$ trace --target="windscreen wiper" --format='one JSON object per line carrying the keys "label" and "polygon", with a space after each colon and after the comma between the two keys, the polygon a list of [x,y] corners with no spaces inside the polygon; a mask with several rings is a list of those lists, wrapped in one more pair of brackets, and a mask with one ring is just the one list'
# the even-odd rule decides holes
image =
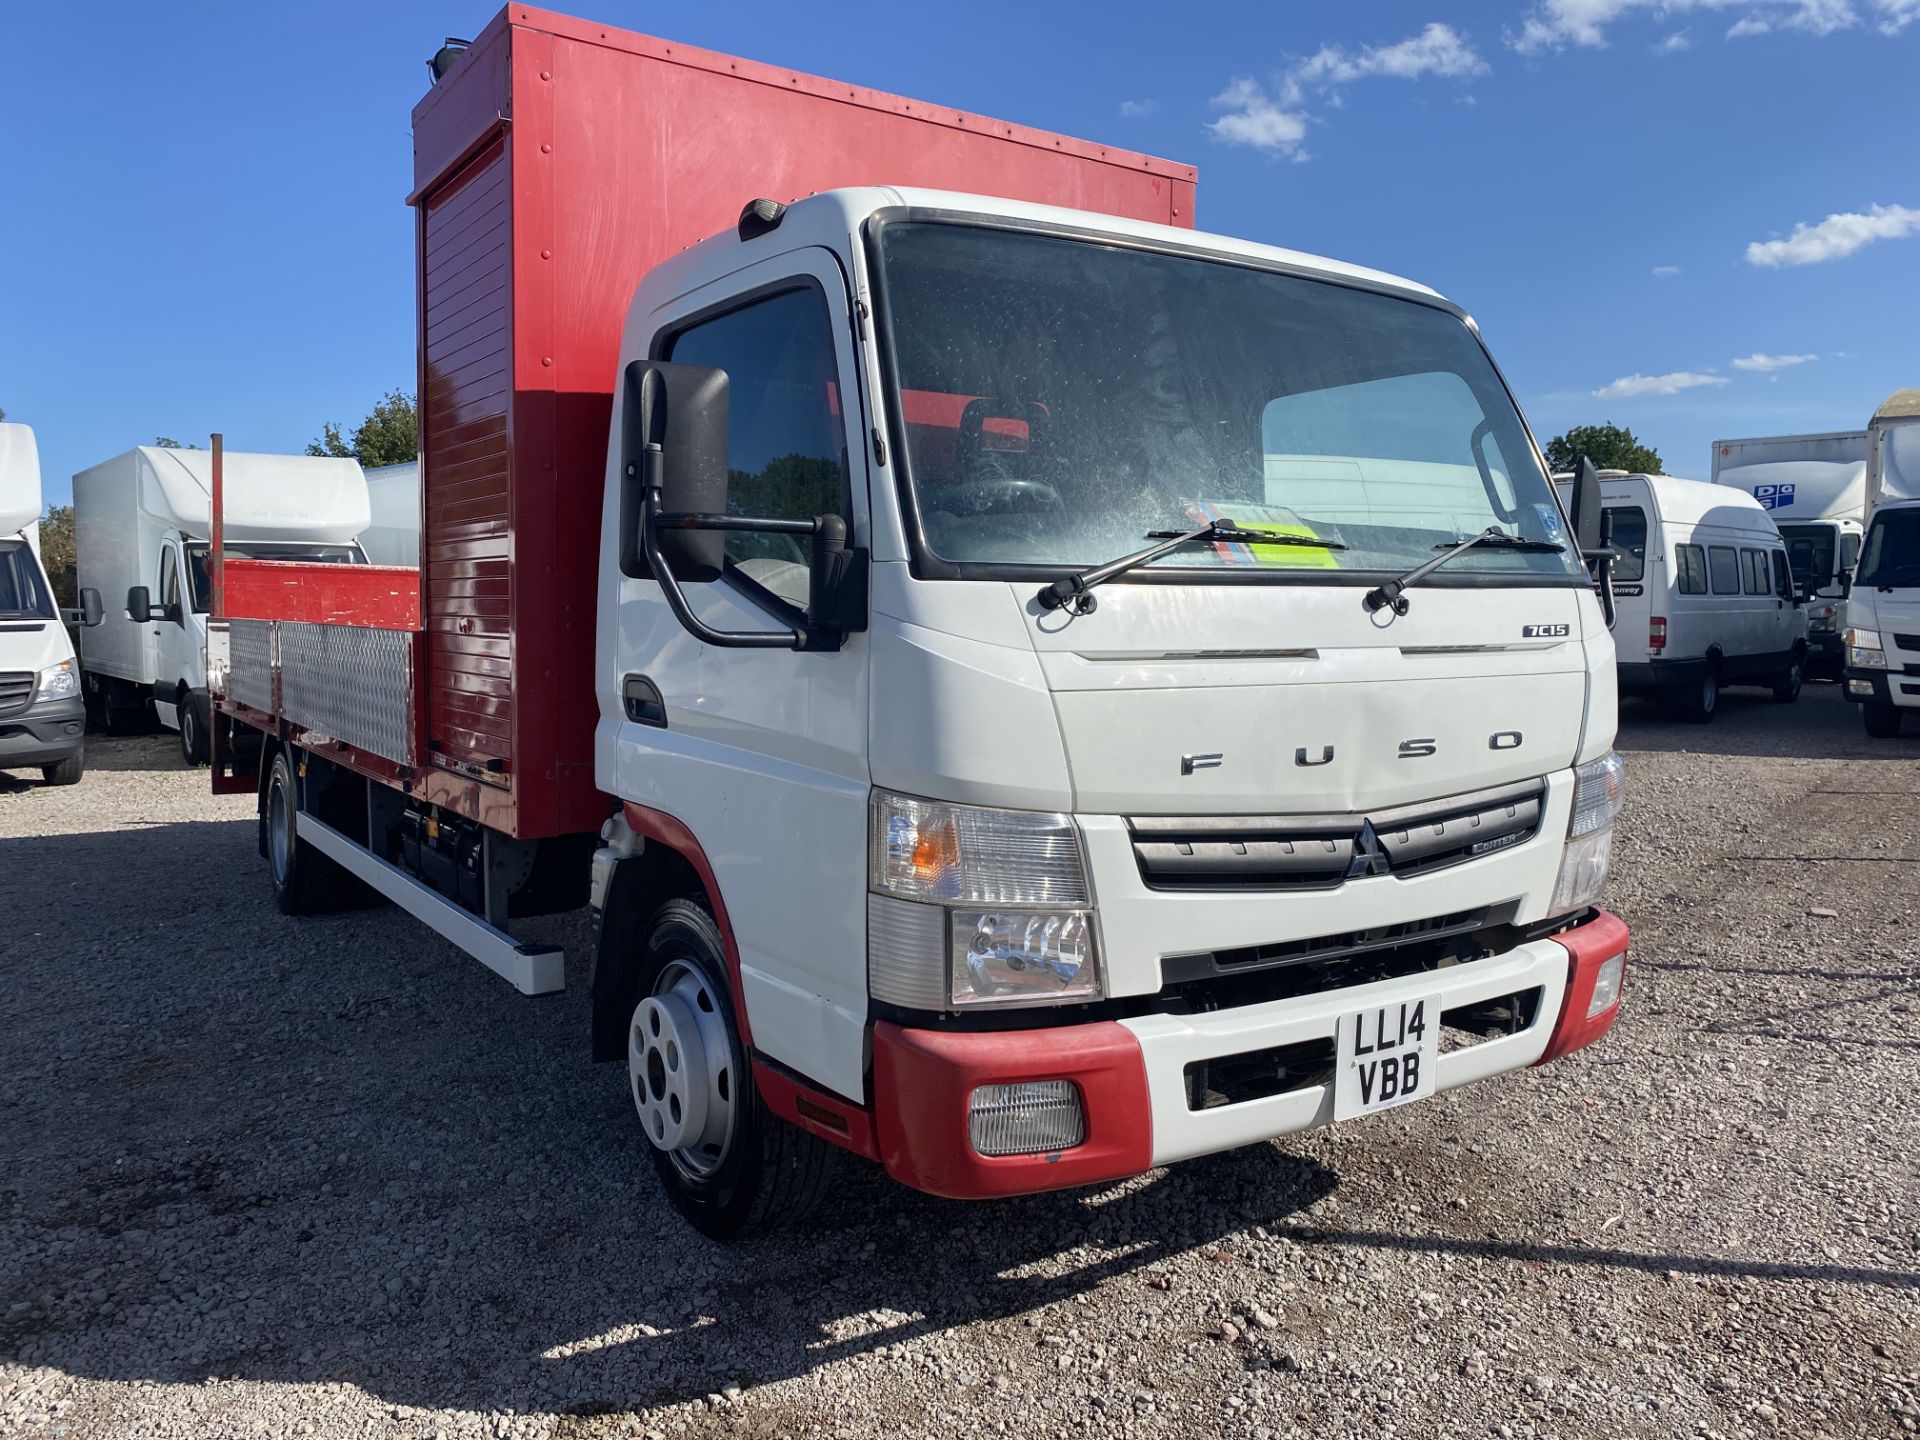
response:
{"label": "windscreen wiper", "polygon": [[1044,609],[1070,608],[1075,614],[1092,613],[1098,602],[1088,593],[1095,587],[1187,545],[1202,542],[1214,542],[1296,546],[1328,550],[1343,550],[1348,547],[1336,541],[1241,528],[1223,517],[1191,531],[1149,531],[1145,538],[1161,541],[1157,545],[1079,573],[1068,575],[1041,588],[1036,598]]}
{"label": "windscreen wiper", "polygon": [[1484,546],[1526,553],[1563,553],[1566,547],[1556,542],[1529,539],[1504,532],[1495,525],[1475,535],[1437,545],[1445,553],[1368,592],[1363,601],[1369,614],[1387,606],[1397,615],[1405,615],[1410,607],[1404,592],[1411,586],[1459,555],[1475,547]]}

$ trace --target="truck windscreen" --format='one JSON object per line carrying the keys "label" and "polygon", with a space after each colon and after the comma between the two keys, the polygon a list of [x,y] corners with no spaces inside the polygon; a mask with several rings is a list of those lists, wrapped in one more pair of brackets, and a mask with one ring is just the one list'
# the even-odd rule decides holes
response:
{"label": "truck windscreen", "polygon": [[[312,563],[366,564],[364,554],[357,544],[340,545],[293,542],[238,542],[226,541],[223,547],[228,558]],[[185,547],[190,571],[193,610],[200,613],[209,612],[211,592],[209,546],[204,543],[190,543]]]}
{"label": "truck windscreen", "polygon": [[0,541],[0,619],[51,619],[56,616],[52,600],[45,586],[35,557],[24,540]]}
{"label": "truck windscreen", "polygon": [[[1433,558],[1437,546],[1496,527],[1521,539],[1566,544],[1561,512],[1509,396],[1470,328],[1446,309],[1378,292],[1214,260],[964,224],[891,222],[879,230],[887,331],[906,460],[924,547],[936,558],[963,566],[1085,566],[1139,549],[1148,532],[1185,530],[1219,517],[1268,533],[1338,542],[1344,549],[1223,542],[1180,550],[1154,563],[1157,570],[1252,566],[1346,580],[1399,572]],[[1434,577],[1433,583],[1586,583],[1571,546],[1562,552],[1480,547]]]}
{"label": "truck windscreen", "polygon": [[1791,570],[1797,585],[1808,592],[1832,585],[1835,575],[1837,527],[1830,524],[1808,524],[1785,524],[1779,527],[1787,546]]}
{"label": "truck windscreen", "polygon": [[1862,587],[1899,587],[1920,586],[1920,507],[1876,511],[1865,536],[1856,585]]}

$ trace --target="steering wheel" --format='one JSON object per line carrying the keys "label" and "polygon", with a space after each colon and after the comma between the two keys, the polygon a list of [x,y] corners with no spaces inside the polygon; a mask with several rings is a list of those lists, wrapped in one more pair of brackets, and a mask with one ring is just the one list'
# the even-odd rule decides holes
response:
{"label": "steering wheel", "polygon": [[941,508],[953,513],[977,514],[1028,513],[1060,509],[1065,504],[1055,488],[1043,482],[1011,477],[1000,477],[964,482],[947,487],[941,494]]}

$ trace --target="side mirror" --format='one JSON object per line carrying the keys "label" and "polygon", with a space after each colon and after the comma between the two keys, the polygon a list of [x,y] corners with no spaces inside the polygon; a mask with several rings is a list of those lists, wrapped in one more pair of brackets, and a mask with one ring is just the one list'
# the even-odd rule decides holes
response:
{"label": "side mirror", "polygon": [[1836,571],[1836,579],[1838,583],[1843,597],[1850,595],[1853,585],[1853,575],[1851,570],[1841,568]]}
{"label": "side mirror", "polygon": [[[658,512],[679,515],[723,515],[727,509],[729,396],[728,377],[722,369],[670,363],[635,361],[626,366],[622,404],[622,571],[632,577],[651,576],[641,532],[647,491],[658,489]],[[683,582],[712,582],[722,573],[725,537],[721,530],[659,527],[657,537],[661,555],[674,577]]]}
{"label": "side mirror", "polygon": [[83,587],[79,593],[80,625],[84,628],[95,628],[103,623],[104,615],[103,603],[98,589],[93,587]]}
{"label": "side mirror", "polygon": [[1572,498],[1572,517],[1576,544],[1584,557],[1605,545],[1602,497],[1598,473],[1590,459],[1582,454],[1577,463]]}
{"label": "side mirror", "polygon": [[151,603],[150,590],[145,586],[133,586],[127,591],[126,610],[128,618],[138,624],[145,624],[157,618]]}

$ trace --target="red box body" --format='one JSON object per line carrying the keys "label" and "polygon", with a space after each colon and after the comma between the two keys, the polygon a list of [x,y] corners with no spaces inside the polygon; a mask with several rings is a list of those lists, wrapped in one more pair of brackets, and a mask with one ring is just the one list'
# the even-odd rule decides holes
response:
{"label": "red box body", "polygon": [[620,335],[635,286],[650,267],[695,241],[731,228],[751,198],[787,199],[846,185],[897,184],[977,192],[1191,226],[1196,173],[1188,167],[515,5],[502,12],[414,110],[423,513],[420,623],[426,633],[423,700],[427,749],[415,793],[522,838],[596,829],[609,811],[593,780],[593,653],[601,489]]}

